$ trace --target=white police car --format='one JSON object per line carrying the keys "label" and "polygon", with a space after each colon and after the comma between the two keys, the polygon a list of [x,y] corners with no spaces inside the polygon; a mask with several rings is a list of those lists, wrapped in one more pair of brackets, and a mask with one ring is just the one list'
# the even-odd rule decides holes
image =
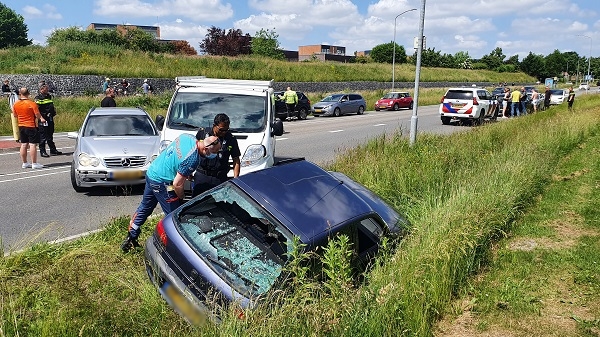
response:
{"label": "white police car", "polygon": [[446,94],[442,97],[439,108],[442,124],[447,125],[453,120],[468,121],[474,122],[481,125],[485,118],[497,119],[498,112],[498,104],[493,95],[486,89],[474,87],[464,87],[462,88],[451,88],[447,90]]}

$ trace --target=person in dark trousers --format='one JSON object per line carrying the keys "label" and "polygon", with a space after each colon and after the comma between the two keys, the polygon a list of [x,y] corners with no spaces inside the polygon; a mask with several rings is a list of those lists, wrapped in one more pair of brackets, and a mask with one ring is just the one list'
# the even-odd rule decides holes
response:
{"label": "person in dark trousers", "polygon": [[227,180],[230,167],[229,162],[230,156],[233,163],[233,177],[239,176],[241,166],[240,161],[240,151],[237,140],[230,131],[230,119],[225,113],[215,115],[212,128],[201,128],[198,132],[197,138],[201,139],[213,136],[217,136],[222,144],[221,148],[216,157],[211,159],[207,158],[201,161],[194,176],[194,180],[193,197]]}
{"label": "person in dark trousers", "polygon": [[[39,149],[41,157],[49,157],[51,155],[62,155],[62,152],[57,150],[56,146],[53,139],[53,135],[55,130],[55,123],[54,118],[56,115],[56,111],[53,102],[53,97],[49,93],[49,86],[45,83],[40,86],[39,93],[35,98],[35,102],[38,106],[40,113],[46,121],[38,124],[38,126],[40,137]],[[50,155],[46,152],[46,144],[49,146]]]}
{"label": "person in dark trousers", "polygon": [[281,97],[280,95],[280,99],[284,100],[285,104],[286,104],[287,116],[287,120],[291,119],[294,113],[296,104],[298,103],[298,97],[296,91],[291,90],[291,87],[287,87],[287,89]]}
{"label": "person in dark trousers", "polygon": [[547,86],[545,87],[544,106],[544,110],[548,109],[550,106],[551,92],[549,87]]}
{"label": "person in dark trousers", "polygon": [[221,147],[218,137],[209,137],[201,139],[188,134],[182,134],[171,143],[150,165],[146,173],[145,189],[140,204],[131,218],[127,236],[120,246],[123,253],[139,246],[138,238],[141,232],[141,227],[146,220],[153,212],[158,203],[166,216],[183,204],[184,196],[184,184],[192,175],[201,159],[214,157]]}
{"label": "person in dark trousers", "polygon": [[105,92],[106,95],[102,100],[100,104],[101,107],[117,107],[116,102],[114,98],[115,95],[114,90],[113,88],[107,88]]}
{"label": "person in dark trousers", "polygon": [[568,104],[568,109],[569,111],[573,111],[573,106],[575,95],[573,88],[574,87],[569,87]]}

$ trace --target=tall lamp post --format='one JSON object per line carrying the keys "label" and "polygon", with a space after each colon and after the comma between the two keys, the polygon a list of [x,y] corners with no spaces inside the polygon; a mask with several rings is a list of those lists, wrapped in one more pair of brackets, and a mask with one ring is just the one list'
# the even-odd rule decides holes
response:
{"label": "tall lamp post", "polygon": [[591,59],[592,43],[592,38],[590,36],[584,35],[577,35],[580,36],[585,37],[590,39],[590,51],[588,61],[587,82],[588,80],[588,84],[591,79],[590,76],[590,63]]}
{"label": "tall lamp post", "polygon": [[393,44],[393,53],[392,72],[392,90],[394,90],[395,72],[395,50],[396,42],[395,44],[396,30],[396,21],[398,17],[408,12],[413,11],[418,9],[414,8],[405,11],[397,15],[394,20],[394,25]]}

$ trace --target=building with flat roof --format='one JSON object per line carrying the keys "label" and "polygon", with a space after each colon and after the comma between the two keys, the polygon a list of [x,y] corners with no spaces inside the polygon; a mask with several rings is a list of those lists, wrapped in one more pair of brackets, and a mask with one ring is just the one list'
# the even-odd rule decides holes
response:
{"label": "building with flat roof", "polygon": [[298,46],[298,61],[315,60],[319,60],[324,61],[328,60],[342,62],[347,62],[354,58],[354,56],[346,56],[346,48],[342,46],[320,45],[309,45],[305,46]]}
{"label": "building with flat roof", "polygon": [[157,39],[160,39],[160,27],[156,26],[131,25],[112,24],[98,23],[91,23],[87,28],[87,30],[93,30],[98,31],[110,29],[111,30],[116,30],[121,33],[125,34],[129,28],[130,29],[136,28],[141,30],[153,36]]}

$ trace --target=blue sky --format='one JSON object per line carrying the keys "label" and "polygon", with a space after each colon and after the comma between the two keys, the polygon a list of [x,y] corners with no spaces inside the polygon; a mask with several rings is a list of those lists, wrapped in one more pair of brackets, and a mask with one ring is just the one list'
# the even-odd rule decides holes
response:
{"label": "blue sky", "polygon": [[[46,37],[54,29],[75,26],[86,28],[91,22],[159,26],[163,39],[185,39],[196,49],[209,27],[214,26],[225,29],[236,28],[252,36],[261,28],[276,30],[282,49],[297,50],[300,45],[326,44],[344,46],[349,55],[393,40],[395,26],[397,43],[404,46],[409,54],[413,52],[413,40],[419,30],[421,0],[160,0],[120,0],[116,1],[62,0],[55,1],[33,0],[0,0],[4,4],[23,16],[29,29],[29,37],[37,44],[45,44]],[[520,60],[530,52],[546,55],[557,49],[562,52],[575,51],[580,55],[598,57],[600,52],[600,0],[426,0],[424,33],[427,47],[446,53],[454,54],[459,51],[467,51],[472,58],[479,58],[499,46],[507,57],[518,54]],[[394,26],[395,16],[411,8],[418,9],[399,16]]]}

